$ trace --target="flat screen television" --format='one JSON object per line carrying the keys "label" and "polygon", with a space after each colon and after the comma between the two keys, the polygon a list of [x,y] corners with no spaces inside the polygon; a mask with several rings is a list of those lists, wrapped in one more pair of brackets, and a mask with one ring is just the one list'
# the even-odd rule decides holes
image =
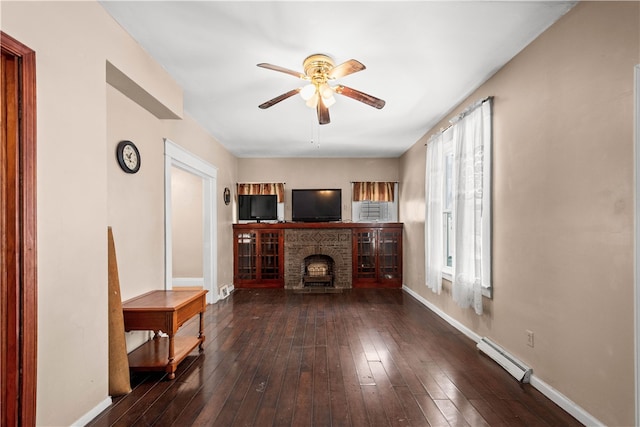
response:
{"label": "flat screen television", "polygon": [[238,195],[238,220],[255,220],[259,222],[262,220],[277,220],[277,195]]}
{"label": "flat screen television", "polygon": [[300,222],[324,222],[341,221],[342,204],[341,201],[341,189],[292,189],[292,220]]}

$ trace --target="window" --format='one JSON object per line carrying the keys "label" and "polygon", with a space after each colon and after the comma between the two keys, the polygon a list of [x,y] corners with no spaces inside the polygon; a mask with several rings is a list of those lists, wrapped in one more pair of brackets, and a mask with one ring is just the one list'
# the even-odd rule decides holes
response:
{"label": "window", "polygon": [[482,314],[482,295],[491,296],[491,146],[492,133],[491,112],[492,98],[488,98],[473,105],[451,121],[452,126],[431,138],[427,146],[425,197],[425,253],[426,285],[438,294],[441,290],[443,277],[452,280],[452,295],[455,302],[462,307],[473,307],[477,314]]}
{"label": "window", "polygon": [[[358,182],[353,184],[353,191],[354,195],[352,202],[352,220],[355,222],[398,222],[398,216],[397,197],[393,197],[398,191],[398,183],[370,183]],[[365,186],[368,184],[385,185],[392,189],[390,196],[382,197],[376,196],[381,192],[360,190],[361,186]],[[355,193],[368,194],[360,197]],[[387,200],[374,200],[383,198]]]}

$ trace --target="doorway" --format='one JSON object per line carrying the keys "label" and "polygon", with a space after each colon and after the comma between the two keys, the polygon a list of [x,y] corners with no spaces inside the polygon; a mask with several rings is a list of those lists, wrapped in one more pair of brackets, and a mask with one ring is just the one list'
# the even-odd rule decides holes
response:
{"label": "doorway", "polygon": [[0,113],[1,130],[0,161],[0,234],[0,376],[1,389],[0,410],[0,424],[4,426],[35,425],[36,419],[37,316],[36,193],[36,99],[35,52],[6,34],[0,31],[1,60],[0,73],[1,100]]}
{"label": "doorway", "polygon": [[204,213],[203,198],[204,179],[198,175],[192,173],[177,166],[172,166],[171,175],[171,182],[172,262],[172,282],[174,288],[203,288],[203,267],[204,263],[203,246]]}
{"label": "doorway", "polygon": [[177,169],[191,176],[198,177],[201,181],[201,209],[202,226],[201,230],[202,284],[203,289],[208,290],[207,297],[207,303],[212,304],[218,300],[217,272],[217,246],[216,185],[217,169],[208,163],[168,139],[165,139],[165,289],[170,290],[184,285],[184,280],[174,280],[173,267],[173,252],[174,248],[173,235],[172,178],[173,172]]}

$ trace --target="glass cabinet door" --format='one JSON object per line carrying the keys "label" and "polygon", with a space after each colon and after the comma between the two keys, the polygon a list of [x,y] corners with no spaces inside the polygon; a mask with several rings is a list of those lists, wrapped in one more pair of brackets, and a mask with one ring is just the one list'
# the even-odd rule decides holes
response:
{"label": "glass cabinet door", "polygon": [[253,232],[247,232],[245,233],[238,233],[236,237],[237,251],[237,278],[241,280],[249,280],[256,279],[257,275],[256,257],[257,253],[257,235]]}
{"label": "glass cabinet door", "polygon": [[402,228],[396,227],[389,227],[383,225],[379,227],[354,229],[352,234],[353,250],[353,286],[358,287],[398,287],[402,285]]}
{"label": "glass cabinet door", "polygon": [[279,243],[280,233],[276,232],[260,232],[260,267],[261,279],[265,280],[276,279],[280,279],[280,274]]}
{"label": "glass cabinet door", "polygon": [[270,230],[249,229],[245,230],[235,230],[234,235],[234,283],[239,287],[281,287],[284,283],[283,230]]}
{"label": "glass cabinet door", "polygon": [[353,233],[356,249],[355,254],[356,260],[354,275],[359,279],[371,279],[375,280],[376,276],[376,230],[359,230]]}
{"label": "glass cabinet door", "polygon": [[383,280],[400,279],[401,273],[400,244],[401,234],[396,231],[389,231],[382,229],[379,231],[378,246],[379,280]]}

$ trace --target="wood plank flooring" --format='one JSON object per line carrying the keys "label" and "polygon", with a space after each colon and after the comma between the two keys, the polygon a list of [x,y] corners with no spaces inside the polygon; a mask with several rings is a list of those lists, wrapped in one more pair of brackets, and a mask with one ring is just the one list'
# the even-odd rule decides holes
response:
{"label": "wood plank flooring", "polygon": [[[337,293],[300,294],[277,289],[237,290],[225,300],[208,307],[205,319],[205,347],[203,353],[194,352],[178,367],[175,380],[168,381],[162,373],[132,373],[132,393],[113,399],[113,404],[91,422],[91,426],[322,426],[577,426],[581,424],[529,385],[520,384],[494,362],[477,351],[474,343],[400,289],[355,289]],[[193,334],[198,331],[195,319],[182,327],[180,334]]]}

